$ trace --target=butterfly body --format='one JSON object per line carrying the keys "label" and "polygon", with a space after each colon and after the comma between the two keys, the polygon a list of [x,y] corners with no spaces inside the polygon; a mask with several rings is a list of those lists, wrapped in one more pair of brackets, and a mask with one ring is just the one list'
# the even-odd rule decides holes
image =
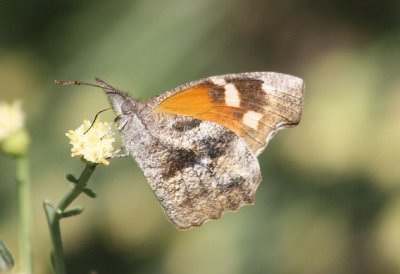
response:
{"label": "butterfly body", "polygon": [[114,110],[119,115],[119,128],[122,140],[122,155],[130,155],[134,157],[171,221],[179,228],[188,228],[200,225],[210,219],[218,219],[224,212],[237,210],[241,205],[253,203],[256,190],[261,181],[261,174],[257,158],[274,134],[281,129],[299,124],[303,100],[304,86],[302,79],[284,74],[261,72],[215,76],[186,84],[145,101],[136,101],[126,94],[112,87],[103,81],[98,80],[107,95]]}

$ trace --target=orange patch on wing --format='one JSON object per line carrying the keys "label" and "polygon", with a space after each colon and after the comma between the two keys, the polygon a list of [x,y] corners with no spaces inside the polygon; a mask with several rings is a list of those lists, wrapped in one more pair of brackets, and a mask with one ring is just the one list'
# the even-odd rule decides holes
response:
{"label": "orange patch on wing", "polygon": [[157,107],[155,111],[158,112],[169,113],[173,114],[194,116],[208,111],[212,108],[212,104],[208,95],[209,89],[205,87],[199,86],[195,86],[177,94],[170,97],[165,100]]}
{"label": "orange patch on wing", "polygon": [[252,151],[255,152],[260,148],[266,146],[266,135],[270,130],[269,128],[261,130],[254,129],[245,123],[244,124],[243,117],[247,110],[242,108],[228,106],[221,103],[211,101],[209,94],[210,89],[205,86],[195,86],[170,97],[164,100],[154,111],[157,112],[191,116],[200,120],[214,122],[231,130],[244,139]]}
{"label": "orange patch on wing", "polygon": [[236,110],[232,108],[224,107],[215,107],[209,112],[204,113],[194,117],[201,120],[211,121],[221,125],[233,131],[239,136],[244,139],[250,148],[253,152],[257,151],[259,147],[265,146],[262,132],[252,129],[242,122],[242,119],[237,117]]}

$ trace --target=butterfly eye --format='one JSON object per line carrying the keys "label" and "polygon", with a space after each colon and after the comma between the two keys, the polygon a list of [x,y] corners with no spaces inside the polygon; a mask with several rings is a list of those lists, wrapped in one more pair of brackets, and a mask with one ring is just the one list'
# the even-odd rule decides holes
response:
{"label": "butterfly eye", "polygon": [[128,114],[132,112],[133,110],[133,105],[132,103],[128,101],[124,101],[121,106],[121,110],[122,114]]}

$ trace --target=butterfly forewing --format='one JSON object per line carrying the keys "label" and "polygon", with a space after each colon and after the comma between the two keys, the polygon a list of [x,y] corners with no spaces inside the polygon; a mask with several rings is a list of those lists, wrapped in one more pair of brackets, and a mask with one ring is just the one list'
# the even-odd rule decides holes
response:
{"label": "butterfly forewing", "polygon": [[296,125],[300,120],[303,101],[304,85],[301,79],[285,74],[265,72],[251,73],[234,74],[212,77],[184,85],[170,92],[169,96],[162,100],[155,110],[157,112],[191,116],[200,120],[215,122],[231,130],[244,139],[251,151],[256,155],[260,154],[276,131],[280,129]]}

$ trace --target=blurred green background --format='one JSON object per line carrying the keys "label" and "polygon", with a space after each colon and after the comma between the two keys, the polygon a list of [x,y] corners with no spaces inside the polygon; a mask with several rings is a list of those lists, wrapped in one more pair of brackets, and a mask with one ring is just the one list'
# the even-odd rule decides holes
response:
{"label": "blurred green background", "polygon": [[[96,75],[137,98],[147,98],[189,81],[212,75],[250,71],[274,71],[292,74],[304,78],[306,85],[306,97],[302,122],[298,127],[278,133],[260,158],[264,180],[258,190],[255,204],[189,231],[177,231],[167,219],[133,159],[128,158],[112,160],[110,167],[100,167],[90,182],[99,197],[94,200],[82,196],[76,204],[85,206],[84,215],[63,220],[62,227],[69,273],[165,273],[169,274],[198,273],[294,273],[298,274],[325,273],[400,273],[400,7],[400,1],[327,0],[323,1],[221,0],[186,1],[182,0],[90,1],[0,1],[0,100],[22,99],[27,116],[27,124],[32,136],[31,158],[34,225],[32,233],[36,273],[51,273],[49,261],[50,242],[41,202],[47,198],[55,203],[67,189],[66,173],[79,174],[84,165],[78,160],[70,157],[70,147],[64,132],[80,125],[83,119],[92,119],[96,112],[109,106],[101,90],[89,87],[61,87],[53,84],[54,79],[92,81]],[[0,155],[0,235],[17,257],[16,189],[14,179],[14,160]]]}

